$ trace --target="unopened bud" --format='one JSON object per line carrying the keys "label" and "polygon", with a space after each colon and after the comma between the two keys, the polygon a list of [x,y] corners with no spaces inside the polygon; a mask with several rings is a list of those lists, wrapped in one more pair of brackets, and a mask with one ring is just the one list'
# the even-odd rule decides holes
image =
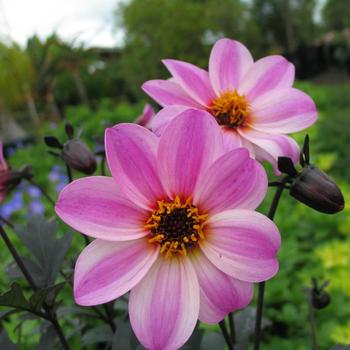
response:
{"label": "unopened bud", "polygon": [[308,165],[302,169],[302,170],[292,181],[290,187],[290,195],[306,205],[318,211],[329,214],[334,214],[344,209],[344,198],[339,188],[334,181],[331,180],[328,175],[313,165]]}
{"label": "unopened bud", "polygon": [[331,300],[329,293],[326,292],[325,289],[329,283],[329,281],[325,281],[319,288],[317,280],[313,277],[312,282],[313,287],[310,291],[311,299],[312,306],[317,309],[322,309],[328,306]]}
{"label": "unopened bud", "polygon": [[62,157],[65,163],[72,168],[85,174],[92,175],[95,171],[97,166],[95,158],[93,153],[89,149],[85,143],[80,140],[73,139],[75,140],[70,140],[64,144],[62,152]]}

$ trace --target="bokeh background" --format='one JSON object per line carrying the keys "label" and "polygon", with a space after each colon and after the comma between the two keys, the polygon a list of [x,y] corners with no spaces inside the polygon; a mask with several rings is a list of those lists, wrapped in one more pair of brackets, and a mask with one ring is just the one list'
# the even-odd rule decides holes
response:
{"label": "bokeh background", "polygon": [[[67,120],[80,130],[84,141],[94,150],[98,150],[105,126],[124,121],[133,121],[148,100],[139,87],[145,80],[168,77],[160,61],[164,58],[175,58],[191,62],[206,68],[210,49],[217,38],[228,37],[241,41],[253,52],[255,59],[270,54],[282,54],[295,64],[297,77],[296,86],[311,95],[318,106],[319,121],[310,129],[312,161],[334,178],[340,186],[347,202],[350,195],[350,4],[348,0],[94,0],[62,2],[57,0],[44,1],[0,0],[0,139],[5,145],[5,152],[11,166],[17,168],[27,164],[32,164],[36,179],[54,198],[67,181],[65,167],[55,158],[49,156],[42,138],[46,135],[53,135],[65,141],[63,121]],[[334,216],[320,214],[295,201],[285,193],[276,220],[282,234],[283,243],[280,255],[280,273],[267,285],[265,311],[266,323],[262,349],[306,350],[311,348],[308,308],[304,288],[310,286],[311,277],[330,281],[328,290],[331,295],[331,304],[325,309],[316,312],[320,349],[328,349],[335,344],[350,344],[350,225],[349,208]],[[53,215],[52,208],[34,187],[22,183],[0,207],[0,216],[15,222],[25,222],[29,216],[43,212],[48,217]],[[34,321],[27,320],[18,327],[18,318],[1,324],[13,339],[17,339],[19,330],[29,349],[33,349],[36,337],[33,332]],[[11,266],[0,270],[1,293],[9,287],[13,274]],[[5,268],[12,260],[1,242],[0,258]],[[70,253],[73,259],[81,249],[81,240],[77,239],[73,243]],[[261,208],[261,212],[267,212],[269,196]],[[301,143],[305,133],[293,135]],[[95,347],[92,336],[85,346]]]}

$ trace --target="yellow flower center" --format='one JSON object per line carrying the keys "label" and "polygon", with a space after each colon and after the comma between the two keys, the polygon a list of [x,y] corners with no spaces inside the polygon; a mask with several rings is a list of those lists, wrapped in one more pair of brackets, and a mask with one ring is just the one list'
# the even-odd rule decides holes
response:
{"label": "yellow flower center", "polygon": [[199,240],[205,240],[203,229],[204,223],[208,216],[207,214],[200,213],[197,207],[192,204],[191,198],[189,198],[183,203],[178,195],[173,201],[158,201],[157,204],[158,208],[154,210],[149,218],[146,222],[145,229],[150,231],[150,237],[148,241],[151,243],[155,243],[160,245],[160,253],[165,255],[166,259],[174,255],[179,255],[183,256],[187,255],[188,250],[191,249],[197,245]]}
{"label": "yellow flower center", "polygon": [[244,95],[239,95],[236,90],[225,92],[215,99],[212,102],[211,106],[209,107],[209,111],[216,119],[219,125],[222,125],[230,127],[234,127],[243,126],[247,124],[247,119],[249,116],[250,110],[248,101]]}

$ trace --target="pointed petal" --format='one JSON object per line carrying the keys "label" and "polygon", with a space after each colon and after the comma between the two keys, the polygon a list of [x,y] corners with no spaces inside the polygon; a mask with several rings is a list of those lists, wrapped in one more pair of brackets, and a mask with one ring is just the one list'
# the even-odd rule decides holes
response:
{"label": "pointed petal", "polygon": [[235,279],[224,273],[213,265],[202,252],[195,254],[191,254],[191,259],[197,275],[200,289],[200,303],[199,320],[206,323],[215,324],[223,320],[227,314],[236,310],[247,306],[251,301],[253,294],[253,286],[252,284]]}
{"label": "pointed petal", "polygon": [[174,350],[180,348],[188,339],[192,333],[197,322],[199,310],[199,289],[198,282],[195,271],[191,263],[188,259],[181,259],[174,258],[166,260],[160,257],[149,272],[144,278],[130,293],[129,306],[129,313],[131,325],[138,339],[147,349],[156,350]]}
{"label": "pointed petal", "polygon": [[209,107],[211,101],[215,98],[215,94],[212,88],[209,80],[209,76],[208,72],[192,64],[176,60],[168,59],[162,61],[166,67],[184,91],[190,96],[198,103],[203,106]]}
{"label": "pointed petal", "polygon": [[118,298],[127,292],[137,284],[147,273],[156,260],[158,255],[159,247],[148,243],[145,237],[137,240],[124,242],[110,242],[97,239],[84,249],[80,255],[75,266],[74,281],[74,295],[76,303],[86,306],[102,304]]}
{"label": "pointed petal", "polygon": [[317,118],[316,106],[312,99],[307,95],[301,91],[293,88],[288,88],[269,92],[261,96],[252,102],[251,108],[254,117],[253,128],[259,131],[276,134],[283,134],[295,132],[305,129],[314,123]]}
{"label": "pointed petal", "polygon": [[0,171],[4,171],[8,169],[8,166],[6,161],[4,157],[3,149],[3,145],[0,141]]}
{"label": "pointed petal", "polygon": [[219,269],[229,275],[237,279],[248,282],[259,282],[267,280],[274,276],[278,270],[278,261],[276,255],[280,245],[280,235],[278,229],[272,221],[258,212],[247,210],[229,210],[215,215],[208,220],[208,225],[206,239],[200,243],[203,251],[209,260]]}
{"label": "pointed petal", "polygon": [[239,92],[247,96],[250,102],[259,96],[272,90],[278,88],[287,88],[291,87],[294,81],[294,66],[283,57],[275,55],[277,56],[268,56],[256,61],[243,78],[239,88]]}
{"label": "pointed petal", "polygon": [[211,83],[217,95],[224,92],[237,89],[240,81],[254,63],[253,59],[248,49],[244,45],[237,41],[225,38],[217,41],[212,50],[209,61],[209,74]]}
{"label": "pointed petal", "polygon": [[172,198],[177,195],[181,196],[185,198],[192,196],[197,180],[201,173],[206,171],[212,162],[224,152],[223,140],[220,128],[212,116],[203,111],[190,109],[184,112],[173,120],[165,130],[160,138],[158,151],[159,171],[164,187]]}
{"label": "pointed petal", "polygon": [[156,135],[160,136],[164,131],[167,126],[173,119],[186,110],[189,109],[187,106],[173,105],[164,108],[157,113],[153,120],[152,125],[152,130]]}
{"label": "pointed petal", "polygon": [[295,140],[290,137],[284,135],[280,135],[264,133],[252,129],[250,130],[245,130],[243,131],[239,130],[241,136],[253,144],[255,147],[256,158],[260,161],[266,161],[270,162],[274,166],[275,174],[278,175],[281,173],[278,170],[277,163],[278,157],[282,156],[291,158],[295,165],[298,161],[300,152],[299,151],[299,147]]}
{"label": "pointed petal", "polygon": [[134,123],[145,127],[149,127],[153,117],[154,117],[155,113],[151,105],[147,103],[145,105],[141,115],[139,115],[134,122]]}
{"label": "pointed petal", "polygon": [[113,241],[126,240],[130,240],[142,237],[147,234],[143,228],[147,212],[131,203],[119,190],[113,178],[100,176],[92,176],[79,179],[74,181],[65,187],[61,192],[55,207],[57,215],[66,223],[76,230],[92,237]]}
{"label": "pointed petal", "polygon": [[194,100],[188,93],[186,93],[176,81],[166,80],[152,80],[145,82],[142,86],[143,91],[144,91],[160,105],[163,107],[173,105],[182,105],[195,108],[201,108],[201,105]]}
{"label": "pointed petal", "polygon": [[164,191],[158,176],[157,167],[156,155],[158,144],[158,138],[150,131],[138,125],[125,123],[106,130],[105,140],[106,148],[106,154],[109,166],[113,176],[120,188],[130,201],[141,207],[148,209],[152,207],[156,201],[164,196]]}
{"label": "pointed petal", "polygon": [[208,170],[198,183],[194,195],[194,203],[202,208],[206,212],[212,214],[225,210],[233,208],[254,209],[258,206],[266,195],[268,183],[266,173],[262,166],[256,161],[250,158],[247,148],[240,148],[231,151],[219,158]]}

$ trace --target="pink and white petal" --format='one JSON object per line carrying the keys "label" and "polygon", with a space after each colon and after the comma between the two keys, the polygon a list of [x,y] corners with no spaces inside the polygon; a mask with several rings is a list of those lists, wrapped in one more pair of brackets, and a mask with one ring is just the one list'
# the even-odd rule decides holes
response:
{"label": "pink and white petal", "polygon": [[204,111],[188,109],[173,120],[164,131],[159,142],[158,153],[159,173],[163,183],[164,187],[171,198],[177,195],[184,198],[192,196],[194,188],[201,173],[206,171],[211,164],[225,151],[223,144],[221,129],[211,115]]}
{"label": "pink and white petal", "polygon": [[299,90],[292,88],[286,88],[288,89],[274,90],[263,95],[254,100],[251,105],[252,113],[254,120],[252,127],[257,130],[263,132],[275,134],[283,134],[295,132],[305,129],[314,123],[317,118],[317,113],[315,104],[311,97]]}
{"label": "pink and white petal", "polygon": [[194,65],[189,63],[171,59],[167,59],[162,61],[166,67],[184,91],[199,104],[206,107],[209,107],[211,102],[216,96],[211,86],[208,72]]}
{"label": "pink and white petal", "polygon": [[238,148],[243,147],[242,143],[242,139],[235,129],[227,127],[222,127],[223,136],[224,142],[225,147],[227,151]]}
{"label": "pink and white petal", "polygon": [[145,236],[147,233],[143,228],[148,212],[136,206],[123,195],[118,188],[113,178],[100,176],[92,176],[79,179],[74,181],[68,185],[61,191],[57,202],[55,208],[57,214],[63,221],[76,230],[92,237],[106,240],[115,241],[131,240]]}
{"label": "pink and white petal", "polygon": [[6,161],[4,157],[3,149],[3,145],[0,141],[0,171],[4,171],[8,169],[8,166]]}
{"label": "pink and white petal", "polygon": [[157,201],[164,196],[164,191],[158,175],[157,168],[156,154],[159,140],[157,136],[147,129],[135,124],[122,123],[112,128],[107,129],[105,135],[106,155],[111,172],[123,193],[136,205],[149,210]]}
{"label": "pink and white petal", "polygon": [[166,107],[165,107],[158,112],[155,116],[153,120],[151,125],[152,127],[152,131],[158,136],[160,136],[164,131],[164,130],[171,121],[180,114],[186,110],[190,108],[189,107],[180,105],[174,105]]}
{"label": "pink and white petal", "polygon": [[255,62],[253,66],[250,68],[241,81],[239,88],[239,92],[247,96],[250,102],[261,95],[266,93],[271,90],[278,88],[287,88],[291,87],[294,81],[295,71],[294,66],[283,57],[275,55],[265,57]]}
{"label": "pink and white petal", "polygon": [[124,242],[113,242],[100,240],[98,239],[89,244],[80,255],[75,266],[74,281],[74,297],[77,304],[86,306],[102,304],[118,298],[127,292],[142,280],[156,260],[159,254],[159,246],[155,245],[149,244],[146,238]]}
{"label": "pink and white petal", "polygon": [[195,108],[201,108],[201,105],[191,98],[189,94],[185,92],[182,88],[176,81],[168,80],[152,80],[145,82],[142,86],[143,91],[144,91],[160,105],[163,107],[173,105],[182,105]]}
{"label": "pink and white petal", "polygon": [[173,350],[178,349],[188,340],[194,329],[198,318],[200,301],[199,287],[196,273],[189,259],[180,259],[174,258],[166,260],[160,257],[142,281],[131,291],[129,301],[129,316],[132,327],[138,339],[147,349],[154,350]]}
{"label": "pink and white petal", "polygon": [[274,168],[276,175],[279,175],[280,173],[277,166],[278,157],[282,156],[291,158],[295,165],[298,161],[300,153],[299,147],[295,140],[285,135],[269,134],[250,129],[251,130],[239,130],[241,136],[249,141],[256,146],[255,148],[256,158],[260,161],[267,161],[271,162]]}
{"label": "pink and white petal", "polygon": [[275,224],[268,218],[257,212],[242,209],[240,210],[230,210],[219,213],[209,218],[206,237],[206,241],[201,241],[200,245],[203,251],[210,261],[218,268],[225,273],[239,280],[249,282],[259,282],[267,280],[274,276],[278,270],[278,261],[276,255],[280,245],[280,234]]}
{"label": "pink and white petal", "polygon": [[237,41],[225,38],[224,39],[218,40],[211,51],[209,62],[209,74],[211,83],[217,95],[219,95],[224,92],[237,89],[239,82],[242,78],[253,65],[254,61],[248,49],[244,45]]}
{"label": "pink and white petal", "polygon": [[202,252],[190,255],[192,262],[197,274],[200,290],[200,301],[199,320],[205,323],[215,324],[223,320],[227,314],[236,310],[247,306],[250,302],[253,296],[253,286],[252,284],[235,279],[224,273],[213,265],[206,257]]}
{"label": "pink and white petal", "polygon": [[244,148],[240,148],[231,151],[219,158],[199,180],[194,193],[193,202],[203,210],[211,215],[226,210],[234,208],[255,209],[261,202],[266,195],[268,183],[266,173],[262,166],[256,161],[250,158],[248,150]]}

